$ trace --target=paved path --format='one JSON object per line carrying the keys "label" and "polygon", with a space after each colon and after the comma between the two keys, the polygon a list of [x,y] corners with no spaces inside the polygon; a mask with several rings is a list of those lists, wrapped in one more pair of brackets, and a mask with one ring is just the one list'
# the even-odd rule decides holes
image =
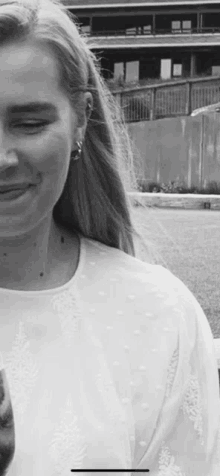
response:
{"label": "paved path", "polygon": [[128,194],[133,204],[138,201],[139,202],[152,207],[163,208],[172,208],[195,209],[205,209],[220,210],[220,195],[208,195],[186,194],[158,193],[141,193],[133,192]]}

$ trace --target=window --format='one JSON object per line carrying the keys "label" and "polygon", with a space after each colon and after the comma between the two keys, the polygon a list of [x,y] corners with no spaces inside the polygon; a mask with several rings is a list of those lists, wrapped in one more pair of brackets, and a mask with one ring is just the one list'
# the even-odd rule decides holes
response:
{"label": "window", "polygon": [[134,61],[130,62],[127,62],[126,65],[126,82],[131,82],[140,80],[139,79],[139,61]]}
{"label": "window", "polygon": [[78,19],[80,26],[81,31],[86,34],[90,34],[91,33],[90,22],[90,18],[88,17],[79,17]]}
{"label": "window", "polygon": [[216,66],[212,66],[212,75],[219,75],[220,77],[220,65],[214,65]]}
{"label": "window", "polygon": [[191,30],[192,26],[192,24],[191,20],[180,20],[176,21],[172,21],[171,24],[172,32],[175,33],[181,33],[183,31],[187,30]]}
{"label": "window", "polygon": [[160,73],[161,79],[170,79],[171,77],[171,59],[161,59],[161,64]]}
{"label": "window", "polygon": [[114,79],[123,78],[124,80],[124,63],[122,62],[120,63],[115,63],[114,66]]}
{"label": "window", "polygon": [[181,32],[181,22],[179,21],[172,21],[172,32]]}
{"label": "window", "polygon": [[173,77],[181,77],[182,75],[182,64],[180,63],[175,63],[177,64],[173,64]]}
{"label": "window", "polygon": [[143,33],[146,34],[151,34],[151,27],[152,29],[151,25],[147,25],[143,26]]}
{"label": "window", "polygon": [[192,22],[190,21],[183,21],[182,24],[182,29],[185,30],[191,30],[192,24]]}
{"label": "window", "polygon": [[81,25],[81,29],[82,33],[90,34],[91,29],[90,26],[91,25]]}
{"label": "window", "polygon": [[126,30],[126,34],[131,35],[136,35],[136,27],[131,27],[133,28],[127,28]]}

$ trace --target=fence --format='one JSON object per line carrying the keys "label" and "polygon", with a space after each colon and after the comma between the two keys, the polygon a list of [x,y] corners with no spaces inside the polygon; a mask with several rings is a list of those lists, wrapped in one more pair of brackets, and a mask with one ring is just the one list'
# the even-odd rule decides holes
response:
{"label": "fence", "polygon": [[189,188],[193,186],[200,188],[206,188],[210,182],[216,182],[220,185],[220,116],[216,114],[211,116],[180,117],[147,122],[135,122],[127,124],[128,132],[134,147],[135,166],[137,176],[144,182],[157,182],[166,184],[171,181],[175,181],[184,182]]}
{"label": "fence", "polygon": [[122,113],[126,122],[148,121],[167,117],[188,116],[195,109],[215,103],[220,102],[220,76],[215,77],[211,77],[191,79],[176,81],[164,84],[158,84],[133,88],[122,89],[113,91],[115,98],[121,107]]}
{"label": "fence", "polygon": [[160,35],[171,35],[175,36],[177,34],[184,34],[188,35],[195,34],[212,34],[220,32],[220,27],[205,27],[183,28],[185,27],[179,28],[170,28],[164,29],[158,28],[154,28],[150,25],[146,26],[142,26],[138,25],[130,28],[124,28],[113,30],[106,30],[103,26],[103,30],[97,30],[91,29],[87,36],[102,36],[106,37],[111,36],[141,36],[145,35],[147,36],[151,35],[155,36]]}

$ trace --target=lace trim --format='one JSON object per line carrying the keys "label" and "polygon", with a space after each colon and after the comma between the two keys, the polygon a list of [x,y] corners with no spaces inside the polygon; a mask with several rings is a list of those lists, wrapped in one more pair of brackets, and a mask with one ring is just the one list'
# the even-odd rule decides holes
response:
{"label": "lace trim", "polygon": [[70,473],[70,469],[81,469],[86,451],[86,442],[84,437],[78,424],[78,417],[74,412],[70,394],[67,399],[65,407],[61,414],[60,423],[56,429],[49,449],[49,454],[54,464],[54,468],[59,475],[65,476]]}
{"label": "lace trim", "polygon": [[30,345],[29,341],[27,339],[24,328],[24,322],[19,322],[19,329],[14,342],[12,349],[5,358],[7,377],[9,385],[13,408],[17,413],[22,423],[23,419],[23,416],[27,408],[31,394],[35,385],[39,371],[39,369],[29,349]]}
{"label": "lace trim", "polygon": [[67,290],[60,294],[53,297],[52,299],[52,303],[54,310],[56,310],[58,314],[60,322],[62,334],[68,346],[72,346],[73,338],[78,327],[78,320],[81,314],[77,292],[74,285],[70,290]]}
{"label": "lace trim", "polygon": [[184,397],[184,401],[182,407],[183,412],[188,415],[189,419],[193,422],[195,430],[200,440],[202,446],[203,444],[204,446],[203,431],[202,408],[201,401],[201,397],[199,384],[198,380],[195,376],[191,375],[186,393]]}
{"label": "lace trim", "polygon": [[167,381],[166,393],[166,397],[168,397],[170,394],[171,390],[174,380],[176,372],[178,361],[178,357],[179,355],[178,348],[174,353],[171,360],[168,370]]}
{"label": "lace trim", "polygon": [[174,456],[172,456],[170,451],[168,447],[163,444],[163,445],[160,452],[159,459],[159,475],[157,476],[187,476],[181,471],[180,467],[175,464],[175,460]]}

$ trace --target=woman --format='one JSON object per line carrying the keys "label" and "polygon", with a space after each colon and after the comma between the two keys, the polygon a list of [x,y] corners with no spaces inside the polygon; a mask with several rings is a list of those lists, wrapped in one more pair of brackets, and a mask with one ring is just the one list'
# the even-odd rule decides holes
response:
{"label": "woman", "polygon": [[125,129],[118,119],[117,109],[100,76],[98,63],[81,36],[73,20],[60,3],[47,0],[5,1],[0,4],[0,290],[1,325],[0,347],[11,398],[15,429],[15,451],[7,472],[9,476],[70,475],[72,470],[143,470],[153,476],[215,476],[219,474],[219,400],[218,377],[211,330],[199,304],[183,283],[164,267],[145,262],[135,257],[134,234],[126,192],[129,188],[128,177],[134,178],[131,151]]}

